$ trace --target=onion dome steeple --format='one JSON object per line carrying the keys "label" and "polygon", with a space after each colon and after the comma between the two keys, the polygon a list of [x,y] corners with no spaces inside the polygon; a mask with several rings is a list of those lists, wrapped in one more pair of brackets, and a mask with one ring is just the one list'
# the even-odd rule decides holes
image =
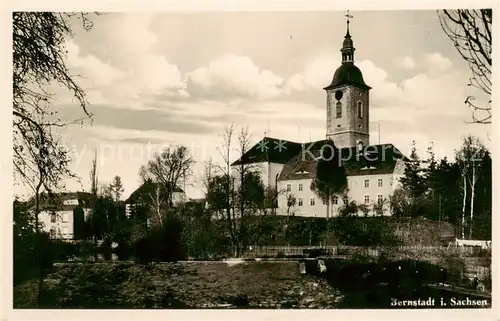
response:
{"label": "onion dome steeple", "polygon": [[350,20],[353,16],[349,14],[348,10],[346,15],[347,19],[347,30],[344,39],[341,51],[342,57],[342,63],[340,67],[335,71],[332,81],[330,85],[324,88],[326,90],[332,89],[340,86],[349,85],[353,85],[365,89],[372,89],[364,81],[363,76],[359,68],[354,65],[354,53],[355,49],[353,43],[353,41],[351,37],[349,28]]}

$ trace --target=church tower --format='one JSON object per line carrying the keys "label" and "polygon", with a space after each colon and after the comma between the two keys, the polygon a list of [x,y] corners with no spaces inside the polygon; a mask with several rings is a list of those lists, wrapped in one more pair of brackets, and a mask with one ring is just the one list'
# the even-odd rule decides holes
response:
{"label": "church tower", "polygon": [[365,146],[369,146],[369,90],[372,88],[366,84],[363,79],[362,73],[359,68],[354,65],[354,51],[355,51],[349,30],[349,18],[353,17],[347,13],[347,30],[341,51],[342,60],[342,64],[335,72],[331,84],[323,89],[327,92],[327,128],[326,135],[327,139],[332,139],[338,148],[351,147],[357,146],[360,142]]}

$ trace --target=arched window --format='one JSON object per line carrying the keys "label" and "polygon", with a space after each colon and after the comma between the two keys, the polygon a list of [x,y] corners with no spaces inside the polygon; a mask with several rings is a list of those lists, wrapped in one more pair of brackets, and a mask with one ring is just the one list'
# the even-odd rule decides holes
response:
{"label": "arched window", "polygon": [[358,118],[363,118],[363,103],[360,101],[358,101],[357,104],[357,112]]}
{"label": "arched window", "polygon": [[342,116],[342,106],[341,102],[337,102],[336,105],[336,118],[341,118]]}

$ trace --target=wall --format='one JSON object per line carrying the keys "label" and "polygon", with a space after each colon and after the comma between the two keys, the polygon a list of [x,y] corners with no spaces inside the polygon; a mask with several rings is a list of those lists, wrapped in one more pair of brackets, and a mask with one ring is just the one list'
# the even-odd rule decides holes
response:
{"label": "wall", "polygon": [[[268,187],[275,188],[276,186],[276,178],[281,172],[284,166],[283,164],[275,163],[262,162],[260,163],[256,163],[249,165],[244,166],[250,166],[254,168],[260,172],[263,183],[266,188]],[[239,187],[239,169],[238,165],[231,167],[232,174],[235,179],[235,185]]]}
{"label": "wall", "polygon": [[[379,194],[386,203],[384,210],[384,215],[389,215],[389,198],[393,191],[394,179],[393,174],[381,174],[379,175],[368,175],[352,176],[348,177],[348,194],[349,198],[359,204],[366,204],[371,208],[378,200]],[[382,186],[377,185],[380,178],[382,181]],[[368,187],[365,187],[365,181],[368,180]],[[368,203],[365,202],[365,197],[368,197]]]}
{"label": "wall", "polygon": [[73,239],[74,231],[74,220],[73,210],[67,211],[55,211],[56,218],[55,223],[51,221],[51,212],[40,212],[39,219],[43,224],[43,230],[49,233],[54,228],[56,232],[56,238],[61,239]]}
{"label": "wall", "polygon": [[[323,203],[310,188],[312,180],[310,179],[302,179],[304,180],[284,181],[278,181],[278,188],[280,192],[278,196],[278,215],[287,215],[287,199],[289,195],[293,195],[296,199],[296,205],[290,208],[290,215],[294,214],[296,216],[321,217],[326,217],[326,207]],[[303,200],[302,206],[299,205],[299,199]],[[314,199],[314,205],[311,205],[311,199]],[[302,184],[302,190],[299,190],[299,185]],[[290,191],[287,190],[288,183],[290,186]]]}
{"label": "wall", "polygon": [[[364,146],[368,146],[369,142],[369,92],[364,90],[359,89],[353,86],[345,86],[334,89],[328,90],[327,95],[327,138],[331,137],[338,148],[355,146],[358,140],[362,141]],[[334,95],[339,90],[343,92],[343,96],[340,101],[342,105],[342,118],[336,118],[336,108],[337,100]],[[363,102],[363,118],[357,118],[357,108],[356,106],[358,101]]]}
{"label": "wall", "polygon": [[[290,208],[290,214],[293,213],[297,216],[327,217],[327,206],[316,195],[310,188],[312,179],[303,179],[305,180],[279,181],[278,185],[280,192],[278,199],[278,215],[287,215],[287,197],[291,194],[296,197],[297,203],[294,207]],[[393,193],[394,178],[393,174],[382,174],[380,175],[373,175],[351,176],[347,177],[348,183],[348,195],[350,200],[354,201],[358,204],[365,204],[365,196],[369,196],[369,204],[370,210],[376,201],[377,202],[378,195],[382,195],[382,198],[386,200],[384,208],[384,215],[390,215],[389,208],[389,196]],[[329,217],[338,216],[340,208],[345,204],[339,195],[336,204],[331,204]],[[298,206],[299,198],[303,199],[303,206]],[[378,179],[382,179],[382,186],[378,186]],[[365,187],[365,180],[369,181],[369,187]],[[287,191],[287,184],[290,184],[291,191]],[[314,205],[309,204],[314,197]],[[302,184],[302,191],[299,190],[299,184]]]}

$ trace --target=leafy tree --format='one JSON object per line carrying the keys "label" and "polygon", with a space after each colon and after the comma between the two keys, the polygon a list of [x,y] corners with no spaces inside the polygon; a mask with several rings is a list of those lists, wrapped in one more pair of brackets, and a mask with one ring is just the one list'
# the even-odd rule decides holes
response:
{"label": "leafy tree", "polygon": [[403,190],[405,190],[411,198],[413,203],[417,198],[423,195],[426,191],[425,179],[423,176],[422,169],[421,169],[419,156],[417,155],[417,151],[415,141],[413,141],[413,145],[409,159],[406,163],[403,177],[401,177],[400,181],[402,185]]}
{"label": "leafy tree", "polygon": [[438,15],[441,26],[445,33],[453,43],[456,49],[461,56],[468,64],[472,75],[468,85],[478,89],[488,96],[488,100],[486,105],[481,105],[474,102],[475,96],[468,96],[464,102],[473,110],[472,118],[474,123],[487,124],[491,123],[491,91],[492,41],[492,9],[480,9],[470,10],[459,9],[455,10],[439,10]]}
{"label": "leafy tree", "polygon": [[265,188],[259,172],[255,171],[250,171],[245,174],[243,179],[243,183],[239,186],[239,197],[242,198],[238,201],[243,204],[242,208],[245,210],[250,209],[254,212],[264,207],[265,197]]}
{"label": "leafy tree", "polygon": [[230,183],[231,178],[226,175],[216,175],[211,178],[208,184],[208,190],[206,195],[206,199],[207,205],[209,209],[218,214],[220,214],[227,209],[227,200],[228,194],[227,187]]}
{"label": "leafy tree", "polygon": [[408,209],[410,206],[410,199],[407,192],[403,189],[401,188],[397,188],[390,197],[390,204],[391,214],[396,217],[398,218],[406,216],[408,216]]}
{"label": "leafy tree", "polygon": [[358,213],[359,209],[359,208],[358,204],[354,201],[347,199],[347,202],[342,205],[339,210],[339,216],[341,217],[345,217],[354,216]]}
{"label": "leafy tree", "polygon": [[364,204],[360,204],[358,207],[358,210],[362,212],[365,217],[368,217],[368,215],[370,211],[370,207],[368,205]]}
{"label": "leafy tree", "polygon": [[375,202],[372,207],[373,212],[377,215],[379,216],[383,216],[386,208],[389,203],[389,200],[385,198],[380,201]]}
{"label": "leafy tree", "polygon": [[118,202],[124,190],[122,181],[120,176],[115,176],[112,183],[109,186],[109,191],[115,201]]}
{"label": "leafy tree", "polygon": [[330,204],[334,196],[344,192],[347,187],[347,178],[344,167],[341,162],[341,157],[339,149],[334,144],[332,140],[328,140],[328,142],[322,147],[321,156],[317,162],[316,169],[316,176],[311,187],[321,200],[325,202],[327,206],[327,217],[330,217]]}

